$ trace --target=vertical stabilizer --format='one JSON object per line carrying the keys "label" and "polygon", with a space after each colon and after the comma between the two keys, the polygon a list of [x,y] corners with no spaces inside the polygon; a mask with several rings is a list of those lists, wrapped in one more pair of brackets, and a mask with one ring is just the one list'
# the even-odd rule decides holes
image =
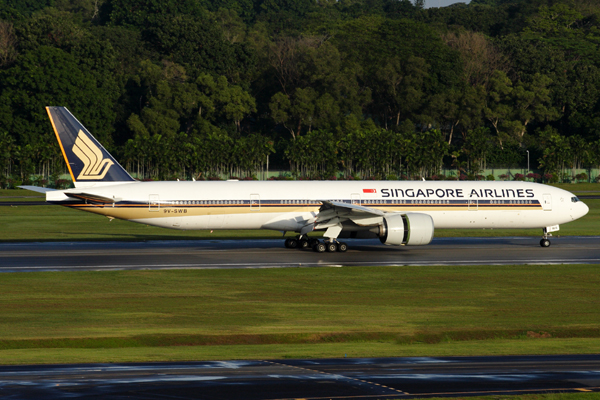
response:
{"label": "vertical stabilizer", "polygon": [[135,181],[129,174],[90,133],[65,107],[46,107],[47,111],[72,178],[76,187],[89,186],[99,182],[130,182]]}

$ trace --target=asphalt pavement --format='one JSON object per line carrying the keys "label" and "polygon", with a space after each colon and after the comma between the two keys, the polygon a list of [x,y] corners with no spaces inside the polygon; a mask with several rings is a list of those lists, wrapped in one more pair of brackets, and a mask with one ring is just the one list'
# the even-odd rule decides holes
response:
{"label": "asphalt pavement", "polygon": [[344,253],[316,253],[308,249],[285,249],[281,239],[255,240],[202,240],[123,242],[66,242],[0,243],[0,272],[39,271],[151,269],[197,269],[322,267],[410,265],[418,266],[439,265],[501,265],[524,264],[600,264],[600,236],[554,237],[550,248],[539,247],[539,238],[531,237],[447,238],[435,238],[430,245],[412,247],[383,245],[377,240],[347,240],[350,249]]}
{"label": "asphalt pavement", "polygon": [[294,399],[399,399],[406,398],[570,392],[600,392],[600,355],[579,355],[574,356],[451,357],[435,358],[423,357],[401,358],[296,360],[215,361],[209,362],[120,364],[88,364],[0,367],[0,398],[20,399],[109,398],[114,400],[127,399],[236,399],[259,400]]}

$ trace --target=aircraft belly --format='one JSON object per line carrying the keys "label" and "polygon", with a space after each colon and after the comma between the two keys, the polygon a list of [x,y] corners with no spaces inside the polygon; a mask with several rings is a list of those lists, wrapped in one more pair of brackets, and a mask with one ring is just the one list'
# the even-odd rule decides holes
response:
{"label": "aircraft belly", "polygon": [[194,216],[183,216],[171,217],[131,219],[130,221],[149,225],[175,229],[187,230],[240,229],[266,229],[288,231],[293,231],[298,230],[306,224],[306,220],[312,217],[312,213],[292,213],[288,214],[268,213],[251,213],[241,214],[225,214]]}
{"label": "aircraft belly", "polygon": [[147,218],[139,219],[133,219],[130,221],[142,223],[149,225],[174,229],[189,230],[236,229],[260,229],[260,216],[250,214],[226,215],[220,214],[218,215],[186,216],[176,217]]}
{"label": "aircraft belly", "polygon": [[542,210],[491,211],[485,211],[479,210],[475,211],[427,212],[434,219],[434,225],[436,229],[467,229],[471,228],[476,229],[496,229],[519,228],[539,228],[560,223],[554,220],[550,221],[542,217],[549,217],[549,215],[544,215]]}
{"label": "aircraft belly", "polygon": [[313,218],[318,214],[315,212],[292,212],[294,213],[276,214],[277,213],[270,214],[270,218],[261,227],[261,229],[268,229],[284,231],[298,231],[307,224],[308,220]]}

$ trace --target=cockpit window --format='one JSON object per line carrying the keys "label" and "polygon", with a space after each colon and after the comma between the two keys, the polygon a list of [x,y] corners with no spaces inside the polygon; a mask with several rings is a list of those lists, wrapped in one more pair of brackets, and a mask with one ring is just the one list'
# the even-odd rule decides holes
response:
{"label": "cockpit window", "polygon": [[574,203],[581,201],[577,198],[579,197],[573,196],[575,197],[571,197],[571,201]]}

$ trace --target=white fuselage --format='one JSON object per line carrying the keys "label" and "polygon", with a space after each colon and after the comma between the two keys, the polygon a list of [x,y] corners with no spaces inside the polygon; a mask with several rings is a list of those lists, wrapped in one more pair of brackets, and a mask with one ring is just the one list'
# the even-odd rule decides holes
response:
{"label": "white fuselage", "polygon": [[[299,231],[312,218],[316,217],[323,200],[358,205],[387,212],[422,213],[431,215],[436,229],[445,228],[543,228],[568,223],[588,213],[588,207],[568,191],[544,185],[525,182],[396,181],[181,181],[171,182],[140,182],[117,184],[101,184],[97,186],[57,191],[47,193],[47,201],[108,216],[161,227],[179,229],[268,229],[284,231]],[[102,202],[75,200],[66,196],[66,192],[77,193],[82,192],[113,199],[114,202]]]}

